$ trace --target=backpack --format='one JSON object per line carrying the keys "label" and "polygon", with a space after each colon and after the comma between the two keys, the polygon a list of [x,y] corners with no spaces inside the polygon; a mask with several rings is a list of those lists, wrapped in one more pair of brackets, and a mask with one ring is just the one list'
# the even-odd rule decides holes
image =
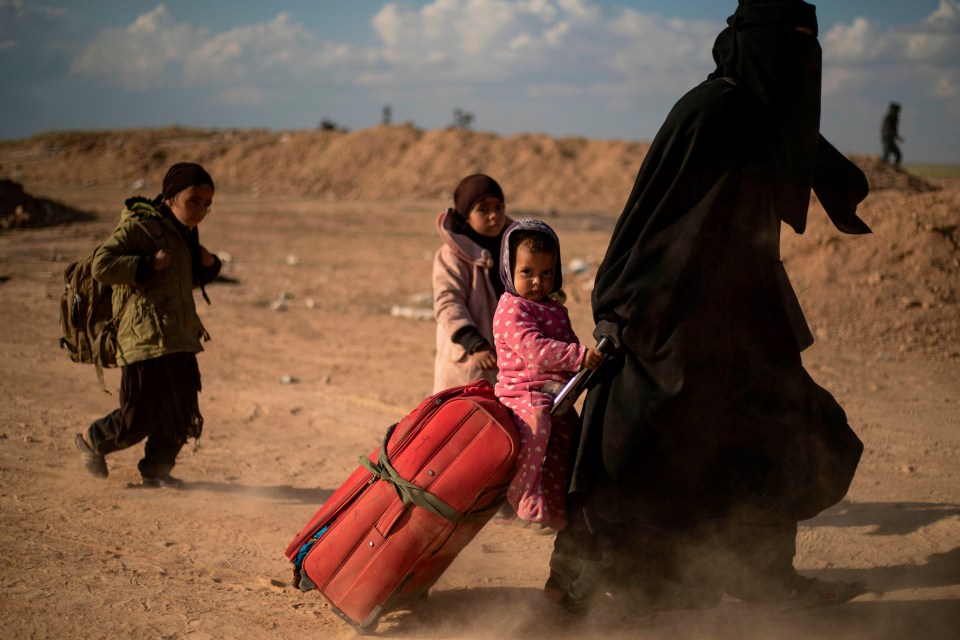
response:
{"label": "backpack", "polygon": [[[67,351],[71,361],[96,365],[98,379],[106,392],[102,368],[116,367],[117,363],[117,326],[120,314],[114,316],[112,302],[112,287],[96,280],[92,274],[92,265],[96,249],[86,257],[68,265],[64,271],[64,288],[60,302],[61,336],[59,342],[61,348]],[[164,245],[161,223],[153,217],[133,216],[133,220],[154,240],[159,249]],[[137,291],[131,287],[131,294],[124,304],[124,309]]]}

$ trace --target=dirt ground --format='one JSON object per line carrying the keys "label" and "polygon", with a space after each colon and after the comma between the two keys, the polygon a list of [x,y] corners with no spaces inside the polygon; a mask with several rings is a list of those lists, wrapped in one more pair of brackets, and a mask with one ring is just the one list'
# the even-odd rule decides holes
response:
{"label": "dirt ground", "polygon": [[[109,456],[110,478],[98,480],[82,470],[72,435],[115,406],[118,370],[107,371],[108,396],[100,390],[92,366],[73,364],[59,348],[58,304],[65,264],[89,252],[112,228],[130,185],[79,184],[20,175],[27,192],[89,213],[91,220],[0,232],[0,547],[0,638],[352,638],[355,634],[317,595],[292,589],[284,548],[384,432],[431,391],[434,324],[405,311],[428,307],[431,260],[438,243],[433,221],[446,204],[442,198],[335,201],[311,196],[271,196],[226,188],[217,191],[214,210],[200,230],[203,243],[225,259],[224,280],[209,287],[211,307],[198,300],[199,313],[213,338],[200,358],[205,429],[199,450],[184,449],[175,473],[188,483],[185,490],[132,490],[140,447]],[[862,211],[876,234],[852,239],[829,231],[814,203],[809,233],[784,239],[784,257],[819,341],[804,356],[810,374],[838,397],[866,449],[847,499],[801,526],[797,566],[808,575],[829,579],[865,579],[873,592],[840,607],[812,611],[728,601],[713,610],[662,613],[621,620],[598,614],[579,621],[560,613],[541,598],[553,538],[513,527],[487,526],[439,581],[425,610],[384,617],[379,633],[392,638],[458,639],[691,638],[766,639],[956,638],[960,624],[960,325],[956,293],[959,184],[946,181],[940,191],[889,190],[873,193]],[[560,233],[565,261],[585,263],[584,274],[565,273],[573,323],[582,340],[590,338],[589,271],[601,258],[617,214],[561,213],[546,218]]]}

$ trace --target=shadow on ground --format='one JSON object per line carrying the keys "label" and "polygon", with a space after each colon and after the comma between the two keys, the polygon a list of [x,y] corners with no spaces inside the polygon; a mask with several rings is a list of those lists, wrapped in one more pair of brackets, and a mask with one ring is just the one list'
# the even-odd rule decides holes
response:
{"label": "shadow on ground", "polygon": [[875,527],[868,535],[897,536],[906,535],[943,519],[960,516],[960,505],[916,502],[855,503],[844,500],[810,520],[800,522],[801,526],[812,527]]}
{"label": "shadow on ground", "polygon": [[275,500],[300,502],[318,507],[332,495],[332,490],[320,488],[298,488],[287,485],[267,487],[250,486],[239,484],[211,482],[191,482],[186,485],[183,490],[188,491],[202,491],[258,497]]}
{"label": "shadow on ground", "polygon": [[838,606],[807,609],[778,605],[751,605],[727,599],[714,609],[649,613],[640,611],[616,612],[602,605],[583,618],[571,616],[543,600],[539,589],[525,588],[489,587],[434,591],[422,610],[389,614],[383,618],[377,636],[392,638],[441,637],[448,639],[522,638],[526,640],[547,639],[552,640],[642,638],[646,640],[674,640],[678,638],[707,638],[739,640],[806,640],[822,638],[832,640],[901,640],[912,636],[932,640],[954,639],[960,624],[960,601],[949,600],[886,601],[875,595]]}

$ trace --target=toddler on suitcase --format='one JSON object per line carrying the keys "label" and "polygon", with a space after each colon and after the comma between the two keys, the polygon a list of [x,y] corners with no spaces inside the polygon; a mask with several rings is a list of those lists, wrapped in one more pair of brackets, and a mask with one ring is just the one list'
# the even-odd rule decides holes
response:
{"label": "toddler on suitcase", "polygon": [[554,394],[581,368],[595,369],[601,360],[601,353],[596,349],[580,345],[571,325],[566,308],[551,297],[562,285],[559,241],[553,229],[539,219],[527,218],[513,223],[504,234],[501,252],[500,272],[505,288],[495,312],[493,327],[499,372],[495,391],[499,400],[510,409],[519,433],[521,447],[514,476],[507,493],[508,501],[521,519],[544,524],[560,531],[566,524],[566,478],[574,425],[568,421],[552,423],[550,411]]}

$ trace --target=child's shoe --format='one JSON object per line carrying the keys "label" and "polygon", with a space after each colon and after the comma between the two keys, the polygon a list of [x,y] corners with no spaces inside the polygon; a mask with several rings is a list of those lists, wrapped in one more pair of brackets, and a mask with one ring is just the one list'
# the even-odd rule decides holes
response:
{"label": "child's shoe", "polygon": [[157,488],[166,488],[181,489],[185,487],[185,482],[168,474],[168,475],[157,477],[152,477],[142,476],[142,484],[144,487]]}
{"label": "child's shoe", "polygon": [[97,453],[87,441],[82,433],[75,433],[75,444],[80,452],[82,465],[88,472],[96,477],[103,478],[108,477],[108,469],[104,455]]}

